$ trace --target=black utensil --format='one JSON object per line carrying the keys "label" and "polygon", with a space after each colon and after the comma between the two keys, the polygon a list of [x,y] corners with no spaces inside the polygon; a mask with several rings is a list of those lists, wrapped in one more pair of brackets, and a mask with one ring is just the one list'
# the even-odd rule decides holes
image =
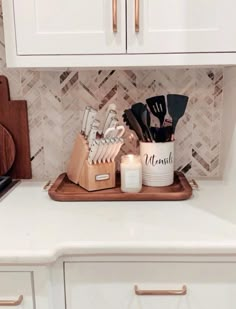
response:
{"label": "black utensil", "polygon": [[167,103],[169,115],[173,118],[172,119],[173,135],[175,132],[176,126],[180,118],[184,115],[186,108],[188,100],[188,97],[183,95],[172,94],[168,94],[167,97]]}
{"label": "black utensil", "polygon": [[152,135],[155,142],[159,142],[159,139],[158,132],[160,128],[158,127],[150,127],[150,130]]}
{"label": "black utensil", "polygon": [[141,128],[142,128],[143,134],[146,140],[149,141],[153,141],[153,138],[149,129],[151,120],[150,118],[150,114],[146,107],[143,103],[139,102],[140,103],[136,103],[131,106],[131,109]]}
{"label": "black utensil", "polygon": [[160,128],[163,130],[164,142],[168,142],[172,140],[173,128],[172,126],[168,126]]}
{"label": "black utensil", "polygon": [[160,127],[164,126],[163,125],[166,113],[166,104],[164,95],[160,95],[162,96],[155,96],[147,99],[146,101],[149,108],[153,115],[157,117],[159,119],[160,123]]}
{"label": "black utensil", "polygon": [[153,137],[156,143],[157,142],[167,142],[171,141],[172,133],[172,126],[168,126],[166,127],[160,127],[162,128],[155,127],[151,127],[150,129]]}
{"label": "black utensil", "polygon": [[149,128],[150,128],[150,122],[151,122],[150,118],[150,114],[148,110],[147,110],[145,106],[144,105],[145,109],[142,113],[141,116],[142,121],[145,126],[146,130],[148,133],[149,139],[150,137],[151,142],[154,142],[152,135]]}
{"label": "black utensil", "polygon": [[131,130],[135,131],[136,134],[141,141],[146,142],[146,140],[143,134],[142,128],[140,126],[138,122],[131,109],[128,109],[124,111],[123,115],[123,119],[126,124]]}

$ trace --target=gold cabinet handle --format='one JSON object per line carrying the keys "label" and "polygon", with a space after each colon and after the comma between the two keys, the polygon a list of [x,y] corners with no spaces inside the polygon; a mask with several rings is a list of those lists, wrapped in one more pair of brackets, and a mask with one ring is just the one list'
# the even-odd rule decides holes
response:
{"label": "gold cabinet handle", "polygon": [[187,293],[187,289],[186,285],[183,285],[182,289],[178,290],[139,290],[137,285],[134,286],[135,294],[140,296],[157,295],[186,295]]}
{"label": "gold cabinet handle", "polygon": [[113,24],[113,32],[116,33],[117,31],[117,0],[112,0],[112,8]]}
{"label": "gold cabinet handle", "polygon": [[0,300],[0,306],[17,306],[21,304],[23,300],[23,295],[20,295],[18,299],[16,300]]}
{"label": "gold cabinet handle", "polygon": [[139,32],[139,0],[135,0],[135,32]]}

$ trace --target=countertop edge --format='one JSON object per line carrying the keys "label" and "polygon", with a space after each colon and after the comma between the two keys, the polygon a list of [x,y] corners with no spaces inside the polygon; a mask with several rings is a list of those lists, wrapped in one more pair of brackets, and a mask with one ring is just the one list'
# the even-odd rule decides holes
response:
{"label": "countertop edge", "polygon": [[179,247],[162,244],[145,245],[144,244],[136,246],[133,244],[115,244],[108,243],[105,245],[94,244],[80,245],[77,246],[68,244],[57,248],[57,249],[49,251],[41,250],[43,251],[27,251],[21,252],[17,251],[17,255],[12,252],[6,252],[0,256],[0,265],[46,265],[55,263],[59,259],[64,257],[65,261],[68,256],[73,257],[77,256],[79,257],[88,255],[89,256],[108,256],[140,256],[172,256],[184,257],[189,256],[198,258],[199,257],[234,257],[236,258],[236,242],[231,244],[227,243],[221,246],[212,244],[196,245],[188,246],[190,245],[179,244]]}

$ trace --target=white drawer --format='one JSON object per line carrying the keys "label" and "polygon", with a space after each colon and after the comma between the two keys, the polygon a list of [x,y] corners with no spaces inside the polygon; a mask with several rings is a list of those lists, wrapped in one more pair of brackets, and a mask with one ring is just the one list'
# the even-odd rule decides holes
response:
{"label": "white drawer", "polygon": [[[32,285],[31,272],[8,272],[0,271],[0,308],[6,309],[10,307],[20,309],[34,309],[34,305],[32,289]],[[19,300],[19,304],[8,304],[2,305],[3,301],[7,301],[14,302],[16,301]],[[21,302],[20,296],[23,295],[23,299]]]}
{"label": "white drawer", "polygon": [[[69,262],[65,264],[65,285],[67,309],[76,309],[80,308],[87,309],[159,309],[231,309],[236,308],[236,263],[197,263],[135,262]],[[176,290],[182,292],[183,285],[186,285],[187,289],[186,295],[158,295],[146,296],[136,295],[134,288],[136,284],[140,290],[171,290]]]}

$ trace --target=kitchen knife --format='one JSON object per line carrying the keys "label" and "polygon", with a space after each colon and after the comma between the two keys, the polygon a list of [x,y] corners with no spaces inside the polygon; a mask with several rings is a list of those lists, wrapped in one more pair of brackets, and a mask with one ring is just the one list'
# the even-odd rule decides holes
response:
{"label": "kitchen knife", "polygon": [[111,110],[110,110],[106,118],[104,126],[102,131],[103,135],[110,126],[113,119],[114,118],[115,118],[117,113],[115,112],[117,111]]}
{"label": "kitchen knife", "polygon": [[116,143],[116,139],[114,138],[109,138],[108,147],[107,145],[107,150],[103,158],[102,157],[102,162],[105,163],[105,162],[109,162],[109,160],[114,148],[114,146]]}
{"label": "kitchen knife", "polygon": [[94,158],[97,152],[99,146],[99,142],[98,140],[94,140],[92,144],[89,152],[88,161],[89,164],[92,164],[94,160]]}
{"label": "kitchen knife", "polygon": [[104,146],[106,142],[105,143],[105,139],[100,139],[99,141],[98,139],[99,145],[97,151],[93,159],[93,163],[96,164],[97,164],[98,160],[98,157],[99,159],[101,153],[103,149],[103,145]]}
{"label": "kitchen knife", "polygon": [[90,107],[89,109],[88,105],[85,109],[83,117],[82,122],[81,134],[84,135],[85,133],[85,131],[87,120],[88,115]]}
{"label": "kitchen knife", "polygon": [[112,158],[116,150],[117,145],[119,141],[119,138],[114,138],[114,142],[112,144],[111,150],[110,148],[107,158],[107,161],[108,163],[111,162],[111,158]]}
{"label": "kitchen knife", "polygon": [[95,119],[92,124],[92,126],[96,126],[99,127],[100,125],[100,121],[97,119]]}
{"label": "kitchen knife", "polygon": [[97,111],[91,107],[90,107],[86,123],[85,132],[85,137],[87,138],[89,133],[91,129],[92,124],[96,117]]}
{"label": "kitchen knife", "polygon": [[98,131],[98,127],[93,125],[92,126],[88,136],[88,144],[90,149],[92,145],[94,140],[96,139],[97,131]]}
{"label": "kitchen knife", "polygon": [[108,128],[105,132],[104,134],[103,132],[103,138],[107,138],[112,137],[115,130],[119,121],[118,120],[116,117],[113,117],[111,120],[111,122]]}
{"label": "kitchen knife", "polygon": [[107,110],[106,108],[105,119],[106,119],[110,111],[111,110],[112,110],[116,112],[117,108],[116,109],[116,104],[112,103],[110,105],[109,103]]}
{"label": "kitchen knife", "polygon": [[121,148],[124,143],[124,139],[123,138],[119,138],[119,140],[115,148],[114,152],[111,157],[110,160],[112,162],[114,162],[116,157],[118,154]]}
{"label": "kitchen knife", "polygon": [[99,157],[98,156],[97,162],[98,164],[102,163],[102,160],[106,154],[107,150],[109,146],[109,139],[103,139],[105,140],[105,144],[102,146],[102,150]]}
{"label": "kitchen knife", "polygon": [[117,126],[119,121],[118,122],[118,118],[114,117],[113,117],[110,124],[109,128],[114,128],[114,130]]}

